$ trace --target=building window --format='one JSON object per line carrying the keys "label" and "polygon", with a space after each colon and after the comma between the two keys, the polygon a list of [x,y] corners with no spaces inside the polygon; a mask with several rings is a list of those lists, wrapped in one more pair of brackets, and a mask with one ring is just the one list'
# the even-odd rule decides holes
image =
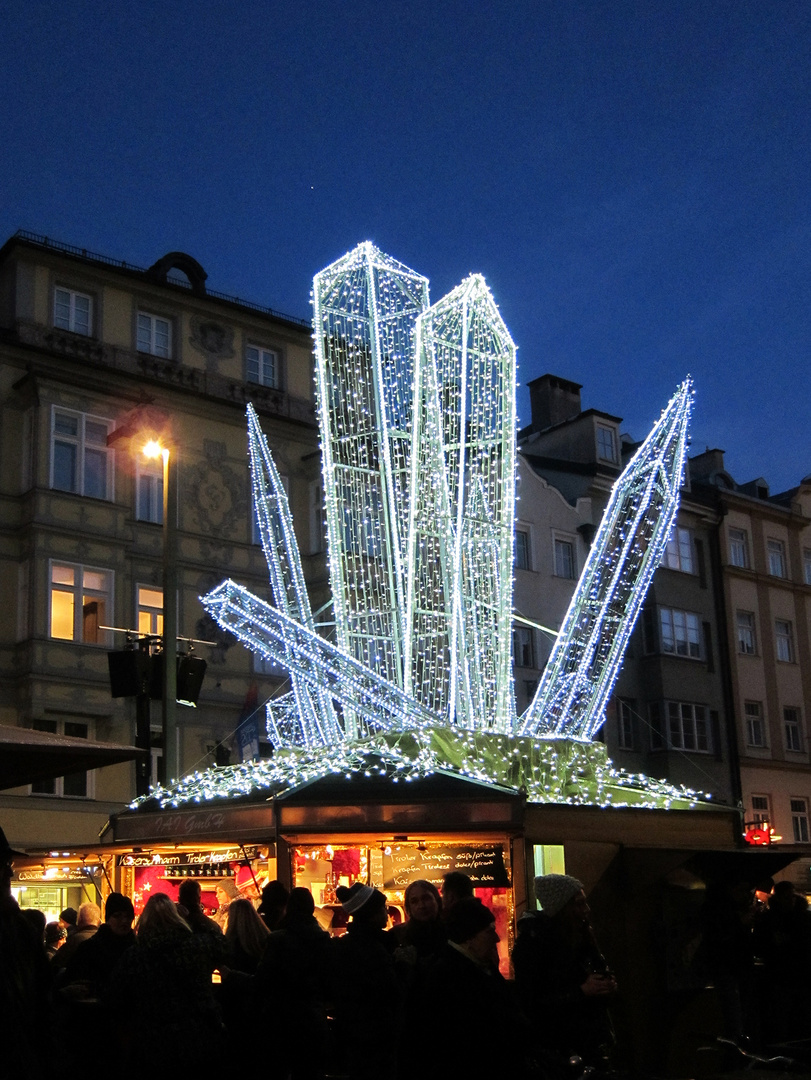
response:
{"label": "building window", "polygon": [[245,351],[246,373],[246,381],[256,384],[277,389],[280,387],[280,368],[279,355],[276,351],[249,344]]}
{"label": "building window", "polygon": [[[48,795],[69,798],[88,798],[91,793],[91,774],[84,772],[78,772],[63,777],[43,779],[31,784],[31,795]],[[88,724],[79,722],[48,720],[35,720],[32,725],[34,730],[78,738],[88,739]]]}
{"label": "building window", "polygon": [[112,452],[107,446],[107,437],[112,427],[111,421],[77,412],[54,408],[52,412],[51,453],[51,488],[101,499],[112,499]]}
{"label": "building window", "polygon": [[530,535],[528,530],[522,529],[517,529],[515,535],[515,563],[516,569],[531,570],[530,552]]}
{"label": "building window", "polygon": [[54,327],[87,336],[91,335],[92,319],[92,300],[90,296],[72,290],[57,288],[54,293]]}
{"label": "building window", "polygon": [[662,565],[686,573],[694,573],[694,566],[691,535],[690,530],[680,527],[674,527],[662,559]]}
{"label": "building window", "polygon": [[757,795],[753,794],[751,798],[752,809],[751,818],[751,823],[756,826],[769,826],[771,822],[770,800],[768,795]]}
{"label": "building window", "polygon": [[757,748],[762,748],[766,747],[765,728],[763,719],[762,702],[746,701],[744,705],[747,745]]}
{"label": "building window", "polygon": [[310,483],[309,494],[310,540],[310,553],[315,554],[325,551],[327,547],[327,526],[323,487],[320,479]]}
{"label": "building window", "polygon": [[163,634],[163,591],[150,586],[138,585],[136,591],[136,613],[138,633],[142,635],[159,636]]}
{"label": "building window", "polygon": [[598,460],[607,461],[611,463],[616,463],[617,459],[614,429],[598,424],[596,429],[597,435]]}
{"label": "building window", "polygon": [[748,568],[749,564],[748,549],[748,540],[747,533],[743,530],[735,528],[729,528],[729,560],[731,565],[742,568]]}
{"label": "building window", "polygon": [[768,569],[769,575],[783,578],[787,577],[786,572],[785,550],[783,542],[778,540],[767,540]]}
{"label": "building window", "polygon": [[803,571],[805,584],[811,585],[811,549],[806,547],[803,551]]}
{"label": "building window", "polygon": [[736,611],[736,622],[738,645],[738,652],[745,655],[755,655],[756,651],[755,620],[754,612]]}
{"label": "building window", "polygon": [[697,614],[676,609],[660,608],[660,618],[661,652],[697,659],[702,657],[701,637],[701,627],[700,620]]}
{"label": "building window", "polygon": [[790,809],[792,822],[793,838],[795,842],[807,843],[809,839],[808,802],[806,798],[790,798]]}
{"label": "building window", "polygon": [[144,312],[137,312],[137,351],[169,359],[171,355],[171,323],[168,319]]}
{"label": "building window", "polygon": [[108,612],[112,612],[112,595],[113,575],[111,571],[87,567],[77,564],[64,564],[50,563],[50,638],[109,646],[109,634],[99,628],[109,624]]}
{"label": "building window", "polygon": [[786,750],[794,752],[803,752],[804,748],[804,744],[800,711],[797,707],[785,707],[783,710],[785,741]]}
{"label": "building window", "polygon": [[575,550],[573,542],[566,540],[555,538],[554,543],[554,567],[555,576],[572,580],[576,577],[575,568]]}
{"label": "building window", "polygon": [[617,744],[620,749],[630,750],[635,749],[634,727],[633,718],[636,711],[636,701],[620,699],[618,703],[617,712]]}
{"label": "building window", "polygon": [[148,459],[140,460],[142,455],[138,455],[136,470],[136,520],[162,524],[163,520],[163,465],[160,459],[152,460]]}
{"label": "building window", "polygon": [[514,666],[518,668],[535,668],[534,639],[532,629],[524,626],[516,626],[513,630],[513,658]]}
{"label": "building window", "polygon": [[783,620],[775,620],[776,653],[778,661],[792,663],[794,660],[793,631],[791,622]]}
{"label": "building window", "polygon": [[709,753],[711,749],[711,740],[706,706],[681,702],[668,702],[667,706],[669,746],[676,749]]}

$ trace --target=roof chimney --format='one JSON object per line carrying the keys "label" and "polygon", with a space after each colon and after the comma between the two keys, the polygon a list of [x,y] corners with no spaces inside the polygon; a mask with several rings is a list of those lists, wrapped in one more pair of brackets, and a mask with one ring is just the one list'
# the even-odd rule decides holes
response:
{"label": "roof chimney", "polygon": [[531,425],[534,431],[541,431],[576,417],[581,411],[581,385],[551,374],[546,374],[528,382],[531,410]]}

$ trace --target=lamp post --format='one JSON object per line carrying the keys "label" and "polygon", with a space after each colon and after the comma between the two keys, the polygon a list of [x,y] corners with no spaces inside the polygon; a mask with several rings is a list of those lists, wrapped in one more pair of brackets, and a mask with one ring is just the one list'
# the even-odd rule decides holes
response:
{"label": "lamp post", "polygon": [[176,715],[177,665],[177,567],[176,544],[176,495],[177,461],[170,449],[156,440],[152,440],[145,445],[143,452],[146,457],[154,459],[160,457],[163,463],[163,646],[162,702],[162,730],[164,749],[165,780],[168,784],[179,776],[179,762]]}

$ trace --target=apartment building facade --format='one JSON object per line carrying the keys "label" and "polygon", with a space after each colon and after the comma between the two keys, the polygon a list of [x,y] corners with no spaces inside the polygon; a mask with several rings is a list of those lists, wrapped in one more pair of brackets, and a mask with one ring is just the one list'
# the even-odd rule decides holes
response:
{"label": "apartment building facade", "polygon": [[[212,643],[194,649],[209,664],[196,708],[177,707],[177,752],[181,773],[226,760],[246,699],[246,688],[255,683],[259,730],[264,732],[263,700],[284,690],[284,673],[250,655],[206,615],[197,598],[229,575],[268,596],[268,573],[256,529],[247,463],[245,407],[253,402],[286,485],[301,545],[314,594],[326,588],[321,526],[319,466],[309,323],[207,290],[205,270],[190,256],[174,251],[145,270],[20,232],[0,249],[0,574],[7,612],[0,628],[0,723],[109,742],[135,743],[135,700],[111,697],[107,652],[125,648],[126,630],[158,636],[163,632],[163,468],[141,455],[141,429],[158,427],[169,438],[177,472],[176,528],[177,550],[177,622],[181,650],[190,638]],[[57,847],[92,843],[109,815],[135,795],[135,766],[131,762],[0,793],[0,812],[6,833],[16,845],[52,843]],[[153,702],[151,778],[158,779],[162,754],[160,702]]]}

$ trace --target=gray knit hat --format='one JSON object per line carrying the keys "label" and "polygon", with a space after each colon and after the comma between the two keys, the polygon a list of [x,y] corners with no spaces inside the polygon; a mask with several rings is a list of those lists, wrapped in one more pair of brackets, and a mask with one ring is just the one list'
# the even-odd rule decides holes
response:
{"label": "gray knit hat", "polygon": [[569,875],[549,874],[534,878],[534,887],[535,895],[541,905],[543,911],[548,915],[553,916],[562,910],[570,900],[579,895],[585,886],[579,880]]}
{"label": "gray knit hat", "polygon": [[336,890],[336,895],[346,915],[353,915],[373,897],[377,890],[360,882],[355,882],[350,888],[339,886]]}

